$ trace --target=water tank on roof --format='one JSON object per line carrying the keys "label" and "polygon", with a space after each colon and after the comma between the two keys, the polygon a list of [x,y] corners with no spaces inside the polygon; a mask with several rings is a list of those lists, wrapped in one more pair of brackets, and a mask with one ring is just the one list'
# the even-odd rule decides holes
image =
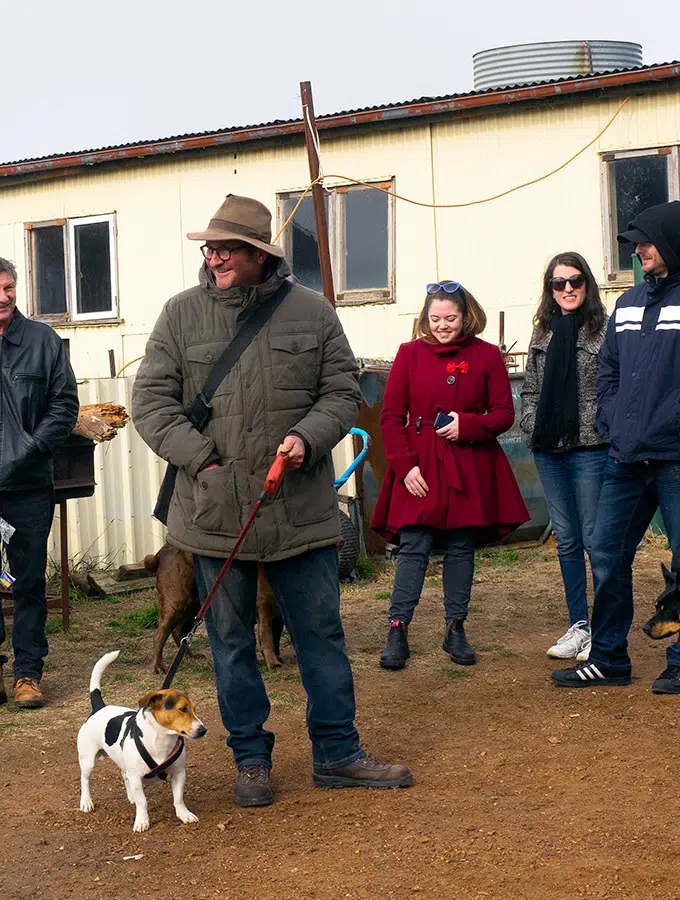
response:
{"label": "water tank on roof", "polygon": [[473,56],[474,89],[479,91],[490,89],[551,80],[642,66],[642,47],[638,43],[619,41],[580,41],[574,40],[516,45],[480,51]]}

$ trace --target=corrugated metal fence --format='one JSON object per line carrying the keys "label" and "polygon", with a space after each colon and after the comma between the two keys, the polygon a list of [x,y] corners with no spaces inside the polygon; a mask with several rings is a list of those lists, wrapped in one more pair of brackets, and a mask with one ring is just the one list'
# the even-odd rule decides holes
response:
{"label": "corrugated metal fence", "polygon": [[[68,539],[68,553],[72,568],[86,563],[99,567],[127,564],[139,561],[163,545],[165,529],[151,514],[164,472],[166,464],[148,449],[130,421],[112,441],[96,445],[94,458],[96,489],[93,497],[67,501]],[[130,411],[134,376],[117,378],[91,379],[78,385],[81,405],[103,402],[118,403]],[[333,453],[337,472],[343,472],[351,458],[351,443],[347,438]],[[48,552],[52,562],[60,559],[59,521],[59,507],[57,507]],[[344,494],[355,496],[354,475],[343,489]]]}

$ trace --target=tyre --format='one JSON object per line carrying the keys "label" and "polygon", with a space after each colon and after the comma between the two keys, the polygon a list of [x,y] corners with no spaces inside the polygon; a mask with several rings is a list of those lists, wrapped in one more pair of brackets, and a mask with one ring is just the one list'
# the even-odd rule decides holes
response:
{"label": "tyre", "polygon": [[341,530],[341,545],[338,549],[339,561],[339,578],[345,579],[350,577],[356,566],[360,551],[360,547],[358,531],[348,515],[341,510],[339,511]]}

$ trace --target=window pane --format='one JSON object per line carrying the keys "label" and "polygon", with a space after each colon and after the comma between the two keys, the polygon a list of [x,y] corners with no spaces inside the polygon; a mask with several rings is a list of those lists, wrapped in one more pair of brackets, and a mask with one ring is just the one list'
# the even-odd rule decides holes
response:
{"label": "window pane", "polygon": [[347,192],[344,196],[344,290],[361,290],[388,287],[388,210],[389,198],[386,194],[376,190],[366,189]]}
{"label": "window pane", "polygon": [[[286,239],[287,255],[294,275],[304,285],[316,291],[323,292],[318,249],[318,244],[313,205],[311,193],[304,199],[297,211],[292,222],[288,225]],[[291,213],[299,197],[285,199],[283,207],[285,221]],[[327,221],[328,219],[328,196],[324,195]]]}
{"label": "window pane", "polygon": [[[637,215],[650,206],[668,202],[668,185],[667,164],[668,158],[665,154],[614,160],[611,164],[615,190],[616,216],[616,228],[618,232],[626,230],[628,223]],[[619,244],[614,233],[613,237],[618,247],[619,270],[631,270],[634,245],[629,243]]]}
{"label": "window pane", "polygon": [[36,228],[31,231],[33,262],[33,283],[35,314],[40,315],[66,314],[67,310],[65,271],[64,240],[64,230],[62,226],[50,226],[41,228]]}
{"label": "window pane", "polygon": [[78,314],[97,313],[112,311],[109,222],[98,222],[74,226],[74,230],[77,310]]}

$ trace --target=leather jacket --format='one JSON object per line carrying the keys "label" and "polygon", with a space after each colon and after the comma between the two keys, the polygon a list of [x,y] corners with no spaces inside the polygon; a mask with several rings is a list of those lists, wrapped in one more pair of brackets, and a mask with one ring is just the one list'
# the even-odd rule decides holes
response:
{"label": "leather jacket", "polygon": [[77,420],[79,404],[75,377],[68,361],[63,343],[54,330],[43,323],[27,319],[19,310],[15,310],[11,322],[0,338],[0,491],[30,490],[53,486],[53,455],[67,439]]}

